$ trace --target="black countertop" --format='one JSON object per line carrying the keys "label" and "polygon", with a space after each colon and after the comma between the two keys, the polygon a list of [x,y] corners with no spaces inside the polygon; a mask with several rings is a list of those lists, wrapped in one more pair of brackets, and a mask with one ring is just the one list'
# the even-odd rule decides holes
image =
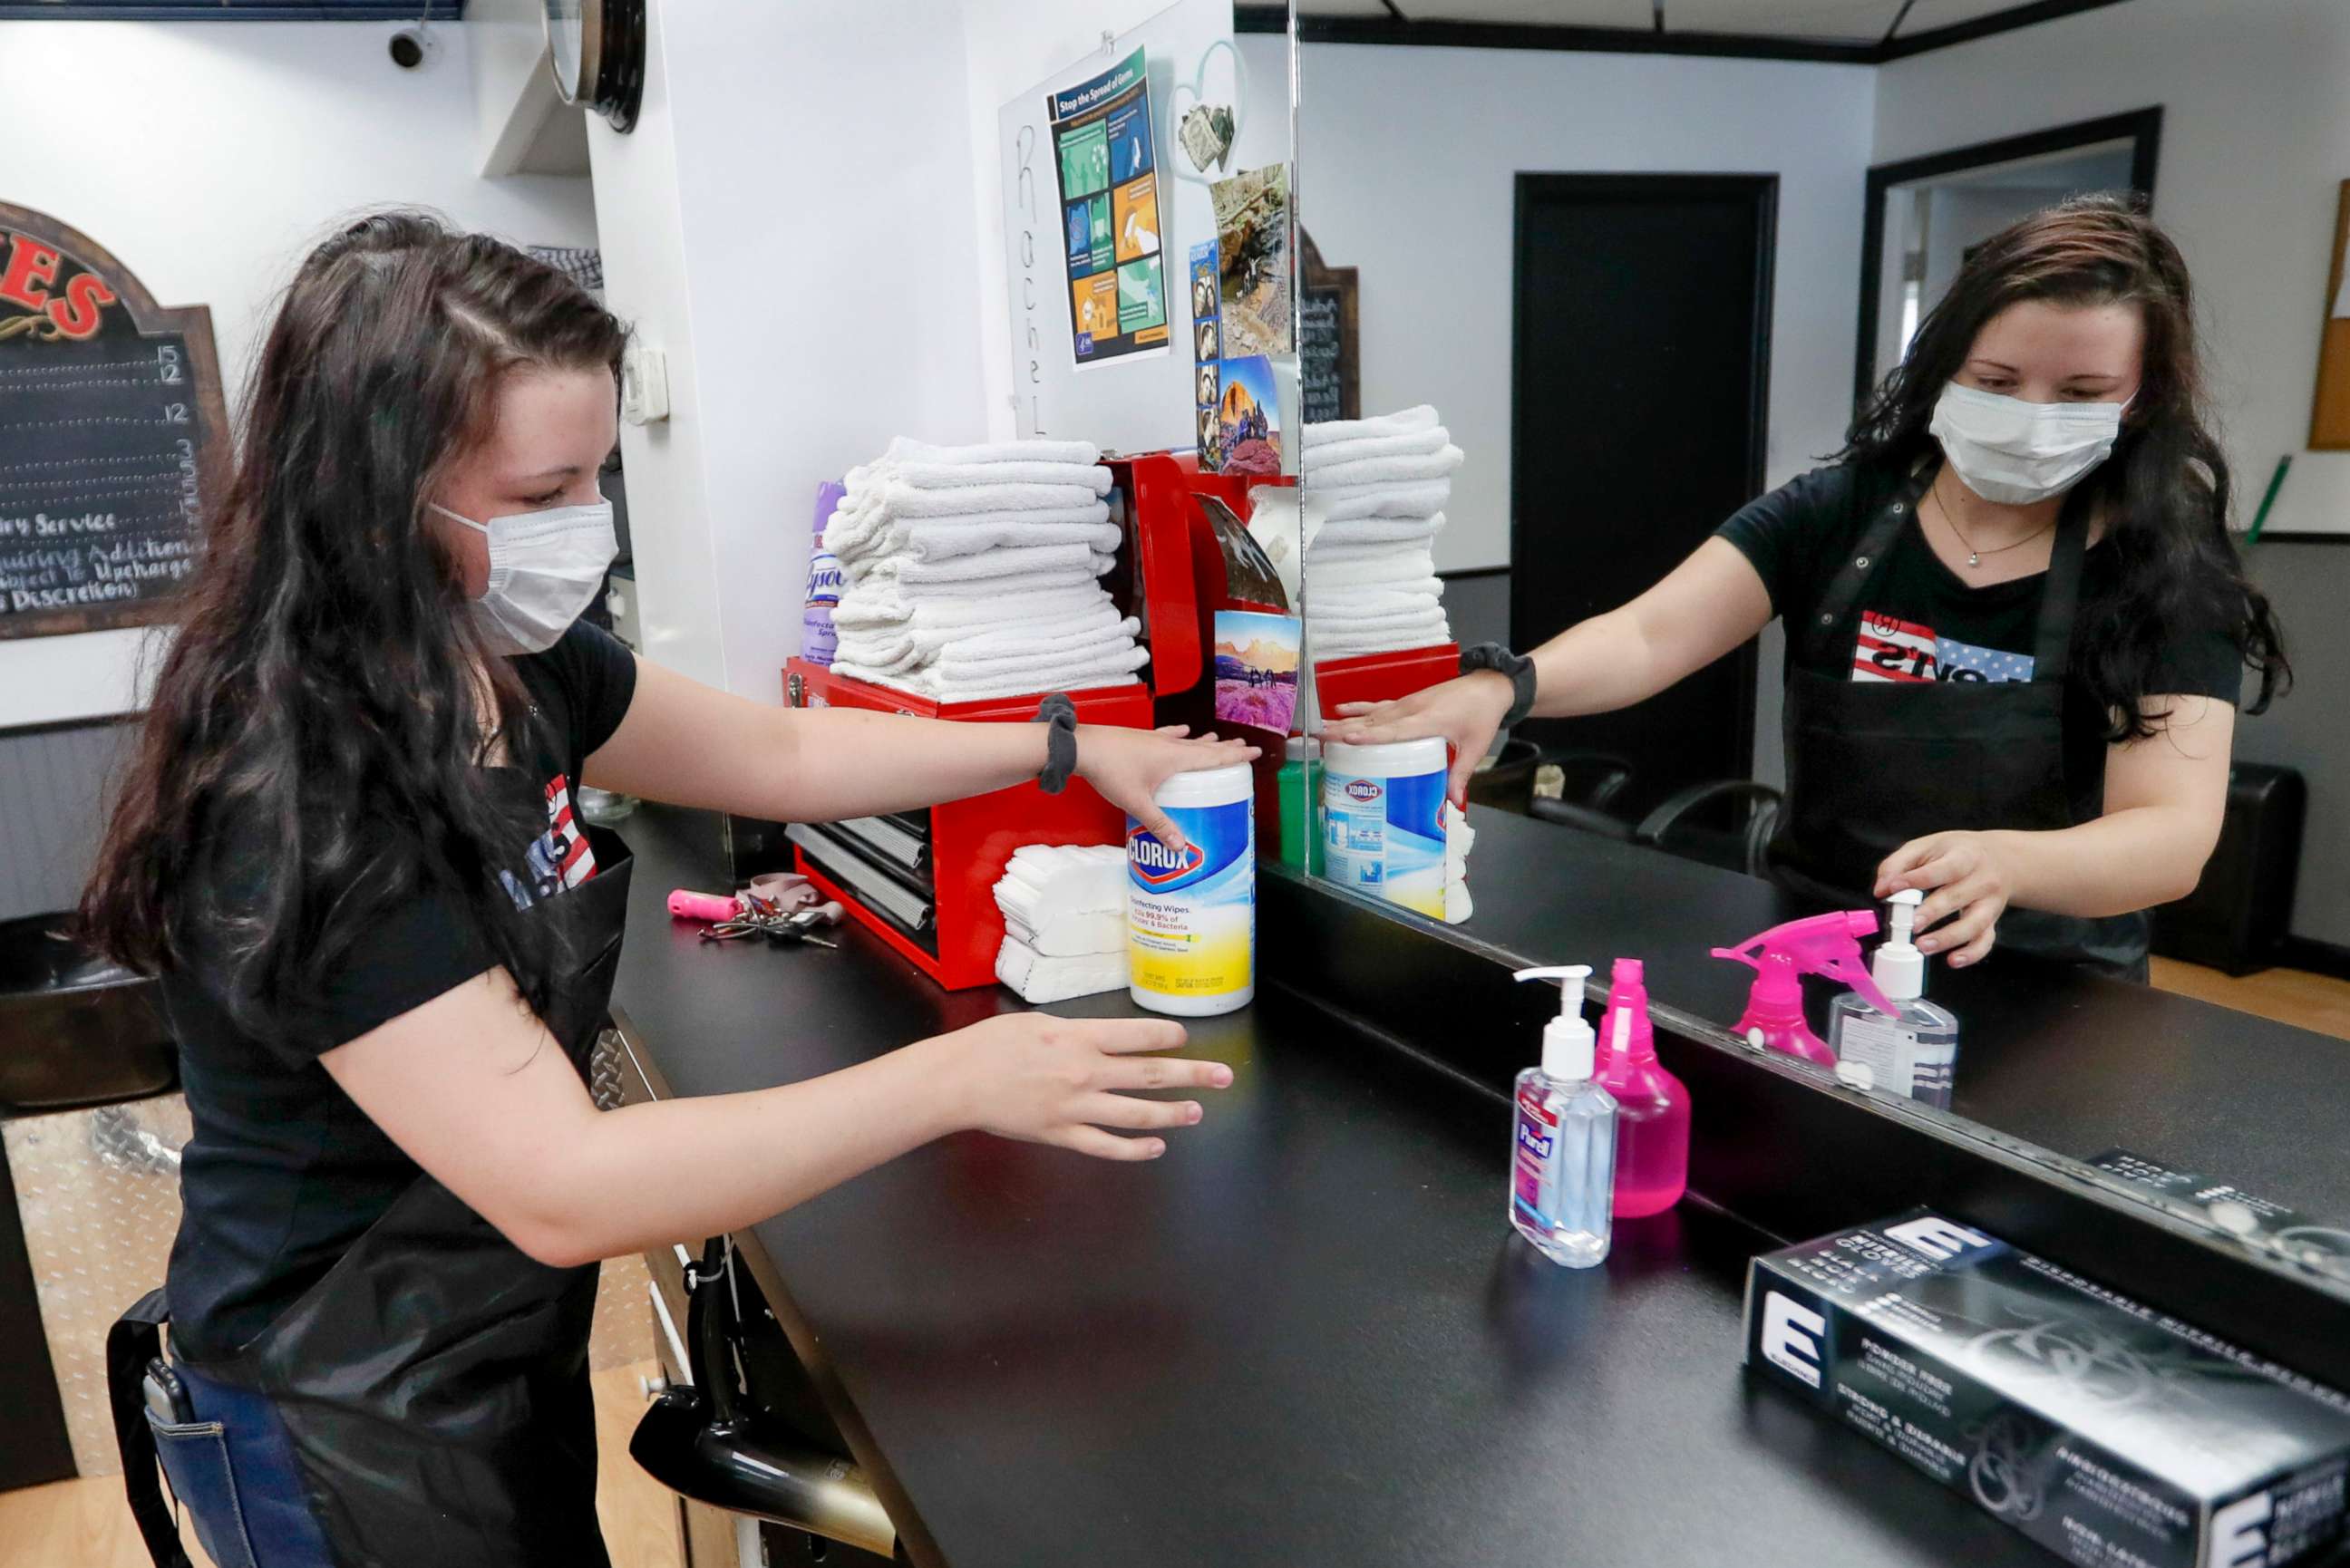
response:
{"label": "black countertop", "polygon": [[[1771,1239],[1700,1205],[1621,1227],[1610,1262],[1590,1273],[1555,1269],[1513,1240],[1503,1216],[1508,1116],[1503,1099],[1419,1063],[1268,985],[1250,1009],[1193,1024],[1191,1052],[1231,1063],[1236,1081],[1157,1163],[1122,1167],[972,1135],[942,1140],[758,1226],[744,1241],[782,1317],[923,1563],[972,1565],[1526,1563],[2035,1565],[2049,1558],[1892,1457],[1743,1377],[1738,1366],[1742,1265]],[[617,999],[671,1090],[685,1096],[745,1090],[806,1078],[1019,1004],[1000,990],[944,993],[856,929],[836,952],[701,943],[661,909],[671,888],[720,886],[713,823],[649,806],[623,826],[639,857]],[[1118,994],[1056,1007],[1069,1013],[1130,1014]]]}
{"label": "black countertop", "polygon": [[[1955,1113],[2053,1152],[2085,1161],[2115,1147],[2241,1187],[2322,1219],[2350,1220],[2350,1159],[2343,1152],[2350,1115],[2350,1043],[2184,997],[1996,950],[1981,966],[1961,971],[1933,964],[1927,994],[1960,1019]],[[1651,1001],[1728,1028],[1742,1013],[1753,971],[1708,955],[1810,910],[1762,880],[1513,814],[1480,810],[1470,875],[1476,909],[1464,932],[1525,963],[1592,962],[1603,977],[1612,956],[1644,958]],[[1824,1023],[1825,984],[1814,982],[1814,1023]]]}

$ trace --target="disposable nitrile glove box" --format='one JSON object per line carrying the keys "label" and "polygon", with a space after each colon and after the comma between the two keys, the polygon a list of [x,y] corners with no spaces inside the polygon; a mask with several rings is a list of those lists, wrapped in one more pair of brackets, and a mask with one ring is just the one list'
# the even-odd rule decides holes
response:
{"label": "disposable nitrile glove box", "polygon": [[1753,1259],[1746,1285],[1745,1360],[1754,1375],[1792,1390],[2073,1563],[2107,1568],[2271,1568],[2315,1556],[2342,1532],[2350,1462],[2350,1399],[1977,1231],[1922,1210]]}

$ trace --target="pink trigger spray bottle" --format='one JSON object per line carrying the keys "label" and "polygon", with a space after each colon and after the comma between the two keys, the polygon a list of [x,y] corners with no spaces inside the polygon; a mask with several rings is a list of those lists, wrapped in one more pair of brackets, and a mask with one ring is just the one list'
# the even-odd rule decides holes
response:
{"label": "pink trigger spray bottle", "polygon": [[1686,1189],[1690,1144],[1690,1104],[1687,1087],[1657,1059],[1641,960],[1616,959],[1602,1030],[1604,1054],[1596,1077],[1617,1103],[1617,1168],[1612,1213],[1622,1219],[1659,1214],[1679,1201]]}
{"label": "pink trigger spray bottle", "polygon": [[1834,1070],[1837,1056],[1809,1027],[1804,1013],[1800,973],[1820,974],[1851,988],[1879,1012],[1898,1017],[1894,1004],[1884,995],[1863,962],[1858,939],[1877,932],[1877,918],[1872,910],[1835,911],[1780,925],[1731,948],[1714,948],[1711,956],[1748,964],[1758,971],[1746,1009],[1734,1032],[1753,1043]]}

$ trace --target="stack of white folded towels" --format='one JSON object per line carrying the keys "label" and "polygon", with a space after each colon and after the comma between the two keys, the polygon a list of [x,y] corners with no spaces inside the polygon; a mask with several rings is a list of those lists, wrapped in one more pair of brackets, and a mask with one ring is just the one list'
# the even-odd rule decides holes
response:
{"label": "stack of white folded towels", "polygon": [[826,545],[840,561],[845,585],[833,616],[838,644],[833,669],[840,674],[949,701],[1126,684],[1149,659],[1134,618],[1121,616],[1097,579],[1112,566],[1122,535],[1104,500],[1112,483],[1095,446],[1078,441],[1029,441],[965,447],[931,446],[899,438],[881,458],[846,475],[846,493],[825,529]]}
{"label": "stack of white folded towels", "polygon": [[1127,987],[1128,981],[1126,854],[1120,846],[1029,846],[1016,849],[993,892],[1006,926],[996,966],[997,978],[1031,1003],[1043,1003]]}
{"label": "stack of white folded towels", "polygon": [[1424,405],[1378,418],[1304,425],[1301,475],[1309,518],[1321,521],[1305,551],[1305,603],[1307,644],[1317,660],[1427,647],[1451,640],[1430,544],[1444,524],[1451,475],[1464,461],[1432,407]]}

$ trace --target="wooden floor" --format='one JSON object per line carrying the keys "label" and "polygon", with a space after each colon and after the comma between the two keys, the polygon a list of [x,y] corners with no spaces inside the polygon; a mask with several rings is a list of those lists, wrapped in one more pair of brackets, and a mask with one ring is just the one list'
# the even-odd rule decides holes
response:
{"label": "wooden floor", "polygon": [[656,1363],[649,1360],[639,1366],[617,1368],[595,1376],[598,1455],[598,1511],[614,1568],[683,1568],[676,1495],[646,1474],[628,1455],[628,1444],[646,1404],[641,1380],[656,1372]]}
{"label": "wooden floor", "polygon": [[[126,1505],[120,1479],[109,1477],[0,1492],[0,1568],[152,1568]],[[594,1376],[600,1462],[598,1509],[615,1568],[681,1568],[682,1560],[673,1496],[629,1460],[626,1446],[645,1402],[639,1380],[655,1370],[650,1363],[614,1369]],[[185,1544],[197,1568],[212,1568],[190,1531]]]}
{"label": "wooden floor", "polygon": [[2350,1041],[2350,981],[2296,971],[2274,969],[2237,980],[2217,971],[2158,958],[2153,960],[2151,981],[2155,987]]}

